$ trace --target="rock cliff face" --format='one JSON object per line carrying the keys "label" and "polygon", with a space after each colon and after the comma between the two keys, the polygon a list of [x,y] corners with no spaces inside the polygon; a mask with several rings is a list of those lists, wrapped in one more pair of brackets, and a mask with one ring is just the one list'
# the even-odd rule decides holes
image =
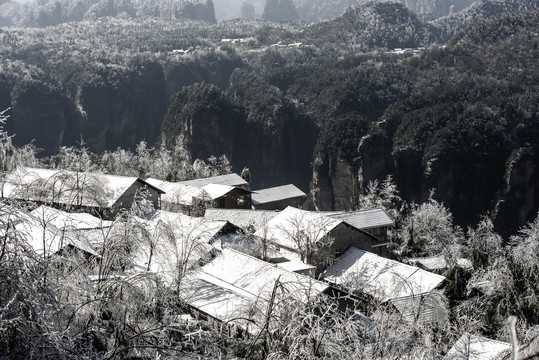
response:
{"label": "rock cliff face", "polygon": [[[423,202],[428,199],[431,189],[435,189],[435,197],[451,209],[457,224],[463,226],[474,225],[482,214],[490,214],[498,232],[506,237],[516,232],[520,226],[536,218],[539,205],[539,152],[536,146],[529,146],[536,131],[530,128],[510,142],[505,134],[518,132],[513,126],[524,129],[528,125],[522,120],[526,115],[517,115],[507,106],[504,110],[489,109],[490,119],[475,106],[471,114],[465,111],[463,116],[455,116],[466,123],[458,121],[439,124],[440,128],[419,129],[407,123],[407,119],[390,113],[380,121],[372,124],[367,133],[358,140],[358,154],[353,160],[326,156],[319,152],[314,165],[312,191],[315,207],[321,210],[341,210],[355,207],[358,193],[364,190],[370,181],[376,180],[381,181],[389,174],[393,176],[401,196],[409,202]],[[505,130],[488,131],[496,126],[496,116],[500,118]],[[511,150],[514,142],[521,141],[528,146]],[[418,142],[425,134],[429,134],[424,143]],[[438,137],[441,131],[443,140]],[[414,114],[414,118],[422,116]],[[411,139],[412,132],[415,143]]]}
{"label": "rock cliff face", "polygon": [[26,144],[36,139],[35,145],[39,148],[49,149],[57,152],[62,141],[67,121],[66,117],[67,101],[59,92],[41,83],[31,81],[27,81],[17,84],[13,90],[12,95],[12,111],[11,115],[16,121],[10,124],[12,132],[17,134],[13,141],[17,144]]}
{"label": "rock cliff face", "polygon": [[231,76],[230,87],[225,92],[210,84],[195,84],[177,94],[162,124],[161,140],[169,147],[179,144],[185,148],[192,158],[206,159],[212,155],[226,154],[235,170],[240,171],[246,165],[250,170],[252,188],[280,185],[286,182],[292,182],[307,191],[310,178],[310,160],[312,155],[316,136],[314,127],[311,121],[285,100],[279,90],[262,83],[250,74],[238,70]]}
{"label": "rock cliff face", "polygon": [[533,221],[537,215],[536,211],[539,207],[539,153],[529,148],[521,148],[515,150],[507,161],[505,177],[505,185],[502,191],[498,194],[495,209],[493,214],[494,222],[497,226],[497,231],[506,236],[514,233],[517,229],[516,225]]}
{"label": "rock cliff face", "polygon": [[0,87],[0,103],[3,109],[11,107],[10,117],[7,126],[10,133],[16,134],[13,142],[17,145],[24,145],[35,139],[36,146],[44,150],[39,154],[44,156],[56,153],[60,146],[75,145],[82,137],[90,149],[95,152],[115,149],[119,146],[126,148],[133,148],[142,140],[152,143],[157,139],[162,119],[168,106],[163,68],[154,63],[148,62],[143,64],[133,65],[132,69],[110,69],[97,72],[79,73],[68,82],[62,90],[48,83],[37,81],[19,81],[14,85],[7,80]]}

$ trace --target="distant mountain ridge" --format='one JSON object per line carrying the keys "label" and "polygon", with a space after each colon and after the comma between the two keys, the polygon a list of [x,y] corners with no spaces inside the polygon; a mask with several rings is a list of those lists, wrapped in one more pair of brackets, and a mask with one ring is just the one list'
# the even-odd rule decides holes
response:
{"label": "distant mountain ridge", "polygon": [[214,6],[212,0],[174,0],[170,1],[164,0],[34,0],[25,4],[8,1],[0,5],[0,25],[7,26],[34,26],[38,27],[49,26],[70,22],[95,19],[108,16],[133,18],[147,16],[168,19],[176,19],[180,18],[205,21],[212,23],[216,23]]}
{"label": "distant mountain ridge", "polygon": [[372,1],[347,10],[343,15],[333,20],[313,24],[303,31],[303,39],[311,41],[315,43],[354,44],[364,50],[370,50],[377,48],[417,47],[429,42],[430,33],[428,24],[420,20],[416,15],[401,4],[393,2],[386,2]]}
{"label": "distant mountain ridge", "polygon": [[478,0],[469,7],[458,13],[451,14],[436,20],[431,24],[441,30],[441,38],[448,41],[452,36],[456,35],[459,31],[476,22],[497,16],[519,11],[526,11],[539,8],[539,1],[535,0]]}

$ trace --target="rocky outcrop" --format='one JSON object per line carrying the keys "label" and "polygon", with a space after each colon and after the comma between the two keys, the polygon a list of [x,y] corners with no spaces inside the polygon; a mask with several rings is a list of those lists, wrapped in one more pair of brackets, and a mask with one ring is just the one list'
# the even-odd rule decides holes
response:
{"label": "rocky outcrop", "polygon": [[67,101],[58,91],[42,83],[34,81],[24,81],[16,85],[12,92],[12,107],[10,128],[16,135],[13,142],[18,145],[25,145],[35,140],[34,144],[39,148],[46,149],[52,153],[58,151],[59,147],[62,142],[67,121],[66,116]]}
{"label": "rocky outcrop", "polygon": [[267,0],[264,7],[264,11],[262,15],[263,19],[268,21],[277,22],[295,20],[299,19],[300,17],[292,0]]}
{"label": "rocky outcrop", "polygon": [[178,93],[169,109],[162,126],[161,141],[170,147],[179,144],[186,149],[192,158],[206,159],[210,156],[225,154],[230,160],[234,170],[239,171],[244,167],[249,167],[251,176],[251,186],[255,188],[281,185],[285,183],[293,183],[307,191],[310,175],[310,159],[312,155],[316,136],[315,129],[310,119],[300,113],[296,107],[285,100],[279,90],[260,81],[254,75],[238,70],[231,77],[229,89],[225,92],[210,84],[201,83],[190,86]]}
{"label": "rocky outcrop", "polygon": [[506,164],[505,183],[505,187],[498,195],[496,205],[493,214],[494,222],[499,233],[506,237],[511,234],[514,234],[522,224],[533,221],[537,216],[537,209],[539,209],[539,153],[530,148],[520,148],[513,151]]}

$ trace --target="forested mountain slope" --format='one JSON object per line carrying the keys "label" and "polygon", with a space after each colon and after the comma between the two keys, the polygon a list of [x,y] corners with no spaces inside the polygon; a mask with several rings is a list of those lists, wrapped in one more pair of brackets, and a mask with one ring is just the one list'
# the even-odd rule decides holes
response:
{"label": "forested mountain slope", "polygon": [[[345,121],[329,123],[319,145],[314,181],[320,188],[317,204],[322,208],[349,206],[355,199],[348,196],[351,189],[364,188],[368,181],[383,178],[384,174],[394,174],[399,188],[410,200],[423,201],[431,188],[437,189],[437,197],[441,199],[454,211],[457,222],[465,224],[481,214],[493,211],[501,227],[506,229],[533,218],[539,206],[537,187],[538,141],[538,80],[537,49],[538,11],[503,16],[474,26],[454,38],[448,47],[427,50],[418,57],[410,58],[399,64],[386,64],[368,73],[377,72],[375,79],[383,79],[392,74],[385,87],[386,97],[403,97],[389,106],[381,117],[363,134],[352,134],[349,114]],[[354,135],[357,152],[342,151],[339,144],[351,142],[350,137]],[[358,95],[368,90],[357,84],[353,92]],[[352,175],[336,177],[333,172]],[[363,76],[354,78],[358,84]],[[520,211],[510,213],[509,209],[516,209]]]}
{"label": "forested mountain slope", "polygon": [[[460,225],[474,224],[480,215],[491,212],[500,230],[509,233],[534,216],[538,207],[536,182],[537,146],[537,53],[538,11],[533,2],[523,0],[506,3],[504,13],[476,9],[499,9],[499,2],[484,0],[457,15],[429,23],[400,3],[370,2],[349,10],[334,20],[309,25],[300,22],[274,23],[255,20],[234,20],[212,25],[205,22],[151,18],[116,18],[108,17],[41,28],[0,28],[0,107],[10,108],[8,127],[18,145],[34,140],[43,155],[52,155],[62,146],[76,144],[82,138],[95,153],[122,147],[133,149],[140,140],[184,147],[192,158],[227,155],[237,173],[245,166],[251,168],[254,187],[295,182],[305,191],[312,180],[313,205],[321,209],[344,209],[357,207],[357,197],[370,181],[393,174],[405,200],[423,201],[435,187],[436,198],[448,204]],[[442,25],[459,18],[450,32]],[[131,5],[142,10],[143,1],[130,1]],[[149,7],[144,10],[155,15],[158,10]]]}

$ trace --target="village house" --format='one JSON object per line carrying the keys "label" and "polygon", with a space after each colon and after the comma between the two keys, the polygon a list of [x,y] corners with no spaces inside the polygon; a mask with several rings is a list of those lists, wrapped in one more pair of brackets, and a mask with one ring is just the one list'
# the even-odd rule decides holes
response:
{"label": "village house", "polygon": [[292,207],[288,207],[269,221],[265,227],[256,231],[255,235],[262,237],[271,243],[277,246],[283,257],[293,261],[301,261],[313,265],[322,266],[322,264],[312,264],[313,256],[322,251],[326,254],[327,260],[338,256],[352,246],[371,251],[379,242],[376,237],[362,230],[356,228],[342,220],[329,217],[322,213],[302,210]]}
{"label": "village house", "polygon": [[251,209],[251,192],[242,187],[234,186],[221,183],[217,184],[211,183],[199,187],[182,183],[169,182],[151,178],[145,180],[150,184],[165,191],[161,198],[161,204],[163,209],[179,212],[192,216],[199,216],[203,215],[206,208]]}
{"label": "village house", "polygon": [[133,218],[144,231],[137,233],[139,246],[134,252],[133,257],[136,268],[151,271],[159,275],[170,286],[180,267],[185,271],[211,257],[215,250],[212,243],[221,236],[242,230],[226,221],[213,221],[198,217],[192,217],[177,213],[159,210],[152,214],[147,218]]}
{"label": "village house", "polygon": [[6,236],[5,231],[17,231],[22,247],[29,246],[39,258],[48,258],[59,255],[66,251],[75,251],[80,253],[86,258],[99,257],[99,255],[85,239],[78,239],[63,231],[51,223],[38,216],[32,215],[7,205],[3,204],[0,217],[0,236]]}
{"label": "village house", "polygon": [[357,292],[368,295],[381,302],[392,306],[398,310],[404,319],[411,324],[447,319],[447,306],[445,296],[435,290],[439,289],[446,280],[444,276],[438,275],[413,266],[379,256],[367,251],[351,247],[323,273],[322,278],[326,281],[336,286],[341,287],[352,293]]}
{"label": "village house", "polygon": [[324,272],[323,276],[324,280],[339,286],[345,287],[351,291],[359,289],[366,293],[383,302],[393,299],[427,293],[437,288],[445,281],[445,277],[394,260],[388,259],[358,248],[351,247]]}
{"label": "village house", "polygon": [[385,257],[387,252],[386,248],[389,243],[387,233],[389,228],[393,228],[395,226],[395,222],[391,218],[382,208],[375,208],[373,209],[361,210],[345,212],[328,213],[328,216],[332,218],[342,220],[359,229],[363,230],[376,237],[380,243],[376,245],[378,248],[372,252]]}
{"label": "village house", "polygon": [[144,200],[145,204],[150,204],[157,210],[160,204],[160,197],[164,192],[141,179],[136,177],[119,176],[96,173],[20,167],[13,172],[9,174],[2,186],[1,197],[26,202],[33,202],[37,204],[44,204],[71,211],[82,211],[97,214],[104,218],[110,219],[123,210],[129,209],[136,200]]}
{"label": "village house", "polygon": [[253,191],[252,198],[252,204],[254,209],[277,210],[284,210],[287,206],[301,207],[305,201],[306,195],[305,193],[292,184],[285,185]]}
{"label": "village house", "polygon": [[[268,313],[268,308],[272,305],[273,317],[283,316],[282,321],[286,322],[286,309],[282,307],[294,300],[307,304],[317,296],[335,296],[334,289],[328,284],[281,268],[231,249],[223,249],[209,262],[200,268],[190,272],[182,281],[183,289],[180,293],[180,297],[190,306],[195,317],[205,320],[220,330],[229,329],[229,336],[256,336],[264,325],[264,320]],[[277,330],[271,327],[270,331]],[[275,291],[276,286],[280,291]],[[272,300],[272,296],[278,297]]]}

